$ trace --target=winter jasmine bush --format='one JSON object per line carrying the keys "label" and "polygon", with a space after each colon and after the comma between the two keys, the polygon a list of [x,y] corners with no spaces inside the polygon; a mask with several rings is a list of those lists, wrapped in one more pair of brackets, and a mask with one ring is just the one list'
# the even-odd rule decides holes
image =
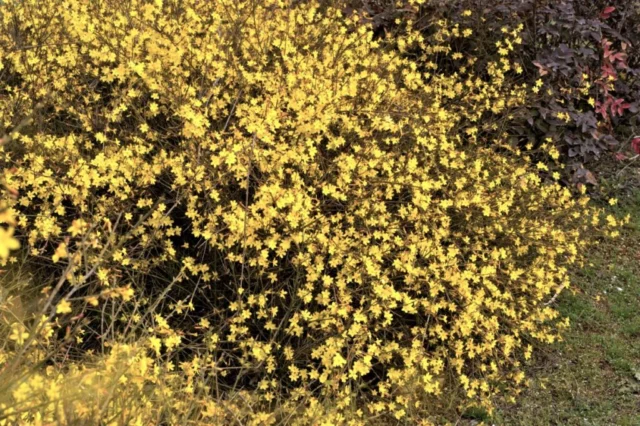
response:
{"label": "winter jasmine bush", "polygon": [[[428,425],[452,407],[491,406],[497,396],[515,398],[525,383],[523,363],[531,357],[534,342],[555,342],[566,323],[547,302],[568,285],[568,267],[580,263],[589,231],[615,236],[616,219],[602,215],[558,183],[559,176],[540,174],[549,167],[508,144],[500,123],[488,124],[496,137],[490,145],[475,139],[487,113],[505,114],[522,107],[529,89],[504,77],[521,69],[514,55],[520,42],[518,25],[504,28],[498,59],[476,71],[476,58],[451,47],[451,40],[473,37],[473,32],[447,21],[437,23],[435,42],[429,44],[410,20],[392,39],[378,38],[356,13],[346,17],[341,5],[281,1],[6,1],[0,7],[1,131],[11,135],[0,156],[6,189],[2,198],[14,219],[21,250],[3,262],[12,273],[3,280],[0,362],[0,422],[7,424],[85,423],[138,424],[366,424],[391,418]],[[443,61],[456,63],[456,72],[441,72]],[[547,144],[550,161],[557,157],[554,146]],[[14,130],[28,116],[29,125]]]}

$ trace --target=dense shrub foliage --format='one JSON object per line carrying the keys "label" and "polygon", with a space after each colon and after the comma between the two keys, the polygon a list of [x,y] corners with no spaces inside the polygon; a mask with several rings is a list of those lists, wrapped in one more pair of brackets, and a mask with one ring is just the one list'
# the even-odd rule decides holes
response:
{"label": "dense shrub foliage", "polygon": [[549,162],[539,162],[510,142],[504,126],[522,110],[537,87],[514,83],[524,66],[517,59],[523,25],[502,25],[494,59],[481,61],[464,50],[475,30],[446,20],[435,22],[427,39],[417,21],[405,20],[392,40],[376,35],[357,12],[347,15],[341,5],[281,1],[5,1],[0,7],[1,134],[9,134],[0,158],[8,218],[13,215],[22,250],[8,262],[2,290],[0,423],[219,424],[366,424],[391,418],[426,425],[453,407],[490,406],[495,395],[516,396],[524,383],[523,362],[531,357],[534,342],[553,342],[566,322],[546,303],[568,284],[568,266],[580,263],[587,232],[615,233],[616,219],[603,217],[559,183],[560,175],[551,169],[561,154],[550,138],[538,144]]}
{"label": "dense shrub foliage", "polygon": [[538,78],[542,85],[525,116],[527,124],[520,127],[517,133],[521,141],[524,136],[528,143],[534,143],[544,137],[552,138],[560,150],[567,164],[566,172],[573,182],[581,181],[595,184],[595,178],[584,169],[589,168],[604,156],[618,153],[618,160],[624,160],[631,147],[629,142],[637,125],[640,91],[639,66],[636,53],[640,37],[634,22],[638,22],[640,10],[630,2],[601,1],[583,2],[565,0],[556,2],[525,1],[521,3],[518,14],[528,21],[523,52],[531,58],[529,76]]}
{"label": "dense shrub foliage", "polygon": [[[640,152],[640,139],[634,140],[637,135],[640,88],[640,66],[638,52],[640,45],[640,7],[637,2],[610,0],[584,1],[568,0],[433,0],[423,4],[419,9],[408,9],[391,1],[383,1],[375,3],[354,1],[353,6],[366,12],[375,27],[391,31],[403,22],[409,15],[419,23],[419,28],[429,43],[434,41],[434,22],[443,19],[473,30],[474,36],[463,40],[451,40],[451,45],[477,57],[476,68],[485,67],[487,62],[498,60],[503,35],[500,29],[506,25],[522,24],[521,41],[517,53],[523,72],[508,79],[512,82],[526,82],[533,90],[526,105],[509,119],[508,137],[512,144],[534,150],[548,137],[559,150],[563,165],[558,168],[568,182],[597,184],[597,178],[588,170],[597,166],[599,160],[613,155],[620,162]],[[479,135],[486,140],[493,140],[494,132],[490,130]],[[467,9],[477,13],[466,14]],[[452,64],[439,64],[450,68]]]}

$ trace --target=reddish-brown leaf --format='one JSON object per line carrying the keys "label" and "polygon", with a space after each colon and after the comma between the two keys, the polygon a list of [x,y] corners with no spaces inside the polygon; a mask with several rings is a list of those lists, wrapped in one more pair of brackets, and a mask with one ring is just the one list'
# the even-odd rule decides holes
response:
{"label": "reddish-brown leaf", "polygon": [[600,15],[600,18],[603,19],[608,19],[610,16],[616,9],[614,6],[609,6],[605,8],[604,8]]}

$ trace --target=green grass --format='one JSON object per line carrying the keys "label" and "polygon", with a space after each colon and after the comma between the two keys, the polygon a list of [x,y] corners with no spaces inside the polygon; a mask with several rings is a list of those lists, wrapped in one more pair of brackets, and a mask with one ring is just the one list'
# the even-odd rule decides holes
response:
{"label": "green grass", "polygon": [[535,358],[529,367],[531,386],[520,397],[516,405],[500,407],[487,424],[532,426],[543,425],[640,425],[640,192],[628,197],[617,206],[607,208],[617,216],[630,214],[632,219],[618,240],[598,244],[589,254],[589,265],[574,274],[574,287],[557,298],[557,307],[562,314],[570,318],[572,325],[563,342],[547,347],[538,348]]}

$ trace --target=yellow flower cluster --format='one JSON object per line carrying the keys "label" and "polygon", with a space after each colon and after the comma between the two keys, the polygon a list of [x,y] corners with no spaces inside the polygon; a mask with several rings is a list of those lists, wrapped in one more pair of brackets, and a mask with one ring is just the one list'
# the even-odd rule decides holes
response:
{"label": "yellow flower cluster", "polygon": [[[6,203],[2,200],[0,200],[0,224],[9,226],[8,228],[0,227],[0,264],[6,264],[10,251],[18,249],[20,245],[18,241],[14,236],[14,232],[15,220],[13,212],[11,209],[7,209]],[[2,150],[4,144],[9,139],[4,137],[0,141],[0,150]],[[12,193],[8,188],[5,188],[5,191]]]}
{"label": "yellow flower cluster", "polygon": [[[10,250],[14,250],[20,247],[18,240],[14,236],[14,227],[10,226],[9,228],[0,227],[0,261],[5,262],[9,256]],[[0,223],[14,225],[14,220],[11,212],[4,209],[0,205]]]}
{"label": "yellow flower cluster", "polygon": [[[27,253],[26,266],[43,264],[58,275],[45,290],[44,317],[60,331],[83,330],[61,342],[62,352],[53,354],[42,341],[42,322],[13,322],[11,343],[1,350],[0,369],[10,365],[16,355],[55,359],[47,370],[11,384],[8,399],[0,399],[0,423],[75,423],[100,418],[104,424],[368,424],[368,419],[389,417],[423,425],[445,405],[441,395],[459,395],[462,404],[489,405],[496,394],[516,395],[523,384],[522,362],[531,356],[531,341],[554,342],[563,323],[545,302],[568,283],[567,267],[581,260],[584,230],[610,226],[556,182],[543,180],[526,155],[510,147],[494,117],[507,115],[524,104],[529,88],[507,83],[521,68],[511,57],[520,29],[505,29],[499,60],[482,67],[451,47],[472,32],[441,21],[436,45],[428,45],[410,21],[393,41],[375,39],[370,28],[326,4],[282,0],[150,1],[21,0],[0,4],[0,129],[11,128],[26,116],[34,118],[0,154],[3,180],[20,195],[9,199]],[[98,348],[107,355],[85,362],[68,359]],[[477,135],[493,134],[489,146]]]}

